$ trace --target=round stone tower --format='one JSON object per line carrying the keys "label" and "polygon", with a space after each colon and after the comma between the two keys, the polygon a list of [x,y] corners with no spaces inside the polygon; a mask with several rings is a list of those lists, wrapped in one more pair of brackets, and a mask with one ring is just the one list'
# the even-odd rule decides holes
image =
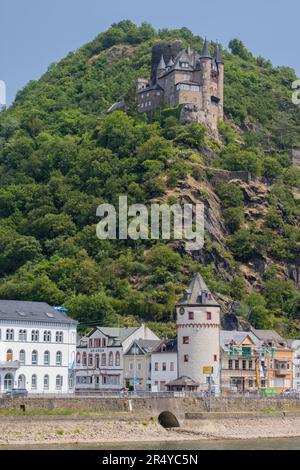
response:
{"label": "round stone tower", "polygon": [[220,373],[219,369],[220,359],[220,306],[216,301],[212,295],[200,274],[196,274],[184,296],[179,302],[176,307],[177,320],[176,318],[178,347],[178,373],[179,377],[187,377],[193,380],[197,385],[199,390],[207,390],[207,385],[210,379],[217,392],[220,385]]}

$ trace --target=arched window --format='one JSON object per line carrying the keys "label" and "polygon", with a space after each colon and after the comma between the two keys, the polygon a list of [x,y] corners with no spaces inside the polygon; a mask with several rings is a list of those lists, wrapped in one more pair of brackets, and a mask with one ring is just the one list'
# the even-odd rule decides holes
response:
{"label": "arched window", "polygon": [[63,332],[61,331],[57,331],[56,334],[56,343],[63,343]]}
{"label": "arched window", "polygon": [[31,341],[34,342],[38,342],[39,340],[39,331],[37,330],[32,330],[31,335]]}
{"label": "arched window", "polygon": [[56,388],[57,390],[61,390],[62,389],[63,381],[63,377],[61,375],[57,375],[56,378]]}
{"label": "arched window", "polygon": [[113,354],[111,351],[109,354],[109,366],[113,366]]}
{"label": "arched window", "polygon": [[85,366],[87,365],[87,356],[86,352],[83,352],[82,357],[82,365]]}
{"label": "arched window", "polygon": [[104,352],[101,356],[101,364],[102,366],[106,366],[106,355]]}
{"label": "arched window", "polygon": [[77,352],[76,357],[76,363],[79,365],[81,361],[81,357],[80,352]]}
{"label": "arched window", "polygon": [[6,340],[11,341],[15,340],[14,339],[14,330],[12,329],[7,329],[6,332]]}
{"label": "arched window", "polygon": [[43,386],[44,390],[48,390],[49,388],[49,375],[44,375],[43,384]]}
{"label": "arched window", "polygon": [[37,375],[33,374],[35,375],[32,375],[31,380],[31,388],[32,390],[36,390],[37,388]]}
{"label": "arched window", "polygon": [[43,341],[46,342],[51,342],[51,331],[44,331],[43,337]]}
{"label": "arched window", "polygon": [[18,378],[18,388],[21,389],[25,389],[26,387],[26,379],[24,375],[22,373]]}
{"label": "arched window", "polygon": [[5,375],[4,380],[4,389],[5,391],[9,391],[12,390],[13,384],[13,378],[12,374],[9,374],[9,373]]}
{"label": "arched window", "polygon": [[12,349],[8,349],[6,355],[6,361],[8,362],[12,362],[13,360],[13,353]]}
{"label": "arched window", "polygon": [[19,341],[27,341],[27,331],[23,329],[24,330],[20,329],[22,330],[19,330]]}
{"label": "arched window", "polygon": [[33,351],[32,352],[32,362],[31,360],[32,365],[37,365],[38,363],[38,354],[36,350],[35,350]]}
{"label": "arched window", "polygon": [[19,361],[22,366],[23,364],[24,366],[26,357],[25,354],[25,350],[20,350],[19,355]]}
{"label": "arched window", "polygon": [[57,351],[56,356],[56,364],[57,366],[61,366],[62,364],[62,353],[61,351]]}
{"label": "arched window", "polygon": [[115,364],[116,366],[120,366],[120,353],[121,352],[117,351],[115,357]]}
{"label": "arched window", "polygon": [[88,366],[91,366],[89,367],[93,366],[93,354],[90,353],[88,356]]}
{"label": "arched window", "polygon": [[50,365],[50,353],[49,351],[45,351],[44,354],[44,365]]}

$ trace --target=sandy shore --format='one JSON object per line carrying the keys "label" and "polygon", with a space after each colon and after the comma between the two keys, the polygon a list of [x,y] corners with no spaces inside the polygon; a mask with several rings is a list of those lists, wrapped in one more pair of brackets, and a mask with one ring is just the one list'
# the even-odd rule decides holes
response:
{"label": "sandy shore", "polygon": [[0,445],[74,444],[130,442],[142,442],[175,441],[213,439],[246,439],[269,438],[300,437],[300,416],[284,416],[281,414],[269,416],[257,416],[241,418],[211,419],[204,419],[186,422],[178,429],[166,430],[153,420],[142,421],[104,420],[74,419],[70,420],[62,417],[58,420],[36,419],[32,417],[26,421],[26,417],[21,420],[12,418],[8,420],[0,419]]}

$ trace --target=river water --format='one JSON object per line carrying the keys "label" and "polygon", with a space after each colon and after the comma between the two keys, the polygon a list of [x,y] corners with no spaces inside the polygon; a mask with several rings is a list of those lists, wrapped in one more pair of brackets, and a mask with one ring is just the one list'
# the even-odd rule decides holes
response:
{"label": "river water", "polygon": [[288,438],[284,439],[268,439],[246,440],[219,440],[170,442],[149,442],[135,443],[131,442],[119,444],[117,443],[107,444],[69,444],[43,445],[15,446],[0,446],[0,450],[75,450],[162,450],[166,451],[187,450],[300,450],[300,438]]}

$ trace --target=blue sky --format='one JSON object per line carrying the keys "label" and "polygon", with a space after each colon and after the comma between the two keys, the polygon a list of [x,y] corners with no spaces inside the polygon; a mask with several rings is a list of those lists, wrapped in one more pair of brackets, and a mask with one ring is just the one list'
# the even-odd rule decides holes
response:
{"label": "blue sky", "polygon": [[32,79],[37,79],[46,71],[49,64],[58,61],[66,55],[92,39],[100,32],[108,28],[111,23],[124,19],[130,19],[137,23],[147,21],[157,28],[166,27],[170,28],[186,26],[195,33],[213,40],[218,39],[223,45],[227,45],[230,39],[237,37],[243,40],[248,49],[256,55],[261,55],[272,60],[275,65],[288,65],[293,67],[300,77],[300,55],[297,49],[300,11],[300,0],[216,0],[212,1],[196,0],[138,0],[1,0],[0,13],[1,20],[0,39],[0,79],[6,82],[8,104],[12,101],[17,91]]}

